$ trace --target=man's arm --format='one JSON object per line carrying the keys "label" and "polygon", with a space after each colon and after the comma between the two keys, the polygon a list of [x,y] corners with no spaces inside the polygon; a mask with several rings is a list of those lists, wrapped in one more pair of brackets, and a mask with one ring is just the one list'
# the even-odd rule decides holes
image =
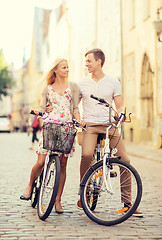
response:
{"label": "man's arm", "polygon": [[120,95],[118,95],[114,97],[114,100],[118,115],[120,116],[121,113],[124,113],[124,108],[122,100],[122,96]]}

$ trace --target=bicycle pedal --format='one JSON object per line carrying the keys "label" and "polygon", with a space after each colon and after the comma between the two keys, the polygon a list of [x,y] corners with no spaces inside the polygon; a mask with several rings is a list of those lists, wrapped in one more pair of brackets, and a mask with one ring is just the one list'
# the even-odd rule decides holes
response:
{"label": "bicycle pedal", "polygon": [[117,172],[110,172],[110,177],[117,177]]}

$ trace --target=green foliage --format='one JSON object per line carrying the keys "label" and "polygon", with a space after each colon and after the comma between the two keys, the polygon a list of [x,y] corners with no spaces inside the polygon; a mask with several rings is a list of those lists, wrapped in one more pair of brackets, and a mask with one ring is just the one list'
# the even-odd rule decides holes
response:
{"label": "green foliage", "polygon": [[2,49],[0,49],[0,99],[1,101],[3,94],[4,96],[8,95],[8,89],[12,88],[13,84],[14,86],[14,81],[11,73],[8,68],[8,65],[5,60],[4,57]]}

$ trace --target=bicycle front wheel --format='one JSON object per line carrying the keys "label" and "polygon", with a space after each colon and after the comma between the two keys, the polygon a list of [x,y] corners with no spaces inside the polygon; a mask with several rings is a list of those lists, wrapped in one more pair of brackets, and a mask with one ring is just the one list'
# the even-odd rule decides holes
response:
{"label": "bicycle front wheel", "polygon": [[34,209],[36,205],[37,204],[38,196],[38,190],[37,186],[38,182],[38,178],[34,183],[32,190],[31,199],[31,205]]}
{"label": "bicycle front wheel", "polygon": [[38,215],[41,220],[45,220],[48,217],[52,210],[54,205],[58,190],[60,177],[60,161],[57,155],[55,154],[49,156],[49,161],[47,165],[46,173],[45,174],[45,178],[40,187],[39,197],[38,200],[37,209]]}
{"label": "bicycle front wheel", "polygon": [[36,207],[38,199],[39,193],[39,191],[43,177],[43,170],[41,174],[37,179],[36,179],[33,185],[31,196],[31,205],[34,209]]}
{"label": "bicycle front wheel", "polygon": [[91,220],[99,224],[109,226],[121,223],[130,217],[134,212],[137,208],[140,202],[142,194],[142,183],[139,175],[135,168],[129,164],[114,157],[106,160],[106,180],[110,186],[111,191],[107,190],[105,182],[103,175],[103,161],[100,161],[94,165],[88,170],[83,179],[81,185],[81,203],[86,214]]}

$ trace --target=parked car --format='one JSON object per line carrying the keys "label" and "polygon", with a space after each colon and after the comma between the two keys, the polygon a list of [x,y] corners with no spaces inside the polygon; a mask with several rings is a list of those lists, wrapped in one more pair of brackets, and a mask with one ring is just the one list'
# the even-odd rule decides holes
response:
{"label": "parked car", "polygon": [[0,116],[0,132],[10,132],[11,130],[11,126],[9,118],[6,116]]}

